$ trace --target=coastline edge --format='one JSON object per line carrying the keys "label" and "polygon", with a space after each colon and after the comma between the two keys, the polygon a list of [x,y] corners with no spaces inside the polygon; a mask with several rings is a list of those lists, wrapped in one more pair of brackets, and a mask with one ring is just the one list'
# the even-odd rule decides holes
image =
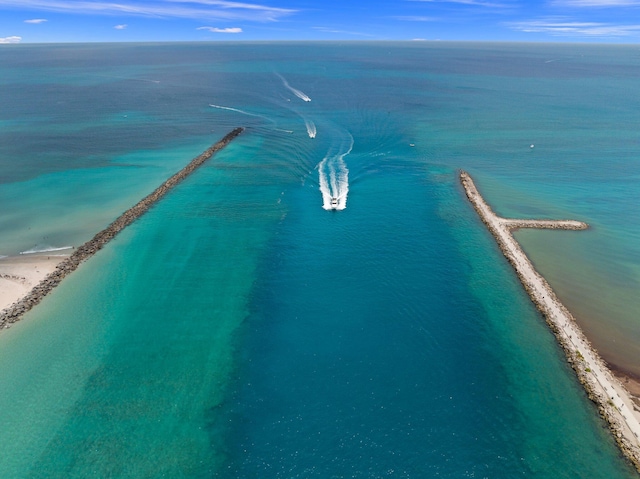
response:
{"label": "coastline edge", "polygon": [[459,170],[459,178],[468,199],[485,225],[496,241],[499,248],[512,266],[525,290],[538,310],[544,317],[589,397],[597,406],[600,414],[606,421],[613,436],[621,451],[640,473],[640,416],[632,400],[631,395],[620,381],[615,377],[599,354],[589,342],[569,311],[560,301],[544,277],[537,272],[529,259],[511,233],[511,230],[524,227],[579,230],[589,228],[586,223],[570,220],[518,220],[502,218],[495,214],[480,194],[468,172]]}
{"label": "coastline edge", "polygon": [[241,126],[228,133],[222,138],[165,181],[151,193],[123,213],[115,220],[91,239],[79,247],[68,257],[59,263],[53,272],[49,274],[36,285],[24,296],[6,308],[0,311],[0,329],[6,329],[18,321],[56,287],[60,284],[65,277],[77,269],[81,263],[85,261],[101,249],[124,229],[144,214],[173,188],[219,151],[226,147],[229,143],[245,130]]}

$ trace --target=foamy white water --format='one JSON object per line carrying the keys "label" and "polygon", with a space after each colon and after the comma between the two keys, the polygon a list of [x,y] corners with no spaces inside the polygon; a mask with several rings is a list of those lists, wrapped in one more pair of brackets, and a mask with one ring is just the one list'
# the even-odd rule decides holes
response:
{"label": "foamy white water", "polygon": [[73,246],[53,247],[37,247],[37,246],[32,249],[24,251],[19,253],[21,255],[33,254],[38,253],[44,253],[60,251],[71,249],[73,248]]}
{"label": "foamy white water", "polygon": [[296,96],[304,101],[308,102],[312,101],[310,100],[312,99],[303,92],[289,85],[287,81],[282,75],[278,74],[277,73],[278,77],[282,80],[284,86],[288,89]]}
{"label": "foamy white water", "polygon": [[[329,152],[318,165],[319,179],[319,185],[323,200],[323,209],[328,210],[334,209],[343,211],[346,207],[349,185],[348,175],[349,171],[344,160],[345,157],[352,151],[353,145],[353,137],[350,136],[350,140],[347,147],[342,149],[336,154]],[[331,198],[337,198],[338,202],[337,208],[331,205]]]}
{"label": "foamy white water", "polygon": [[310,120],[305,120],[305,124],[307,131],[308,134],[310,138],[315,138],[317,133],[316,127],[314,123]]}

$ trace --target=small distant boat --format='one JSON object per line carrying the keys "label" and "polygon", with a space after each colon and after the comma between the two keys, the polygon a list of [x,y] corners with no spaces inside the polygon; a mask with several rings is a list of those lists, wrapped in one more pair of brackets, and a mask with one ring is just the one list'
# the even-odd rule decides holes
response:
{"label": "small distant boat", "polygon": [[336,197],[331,197],[330,202],[330,208],[335,210],[336,209],[338,208],[339,204],[338,198]]}

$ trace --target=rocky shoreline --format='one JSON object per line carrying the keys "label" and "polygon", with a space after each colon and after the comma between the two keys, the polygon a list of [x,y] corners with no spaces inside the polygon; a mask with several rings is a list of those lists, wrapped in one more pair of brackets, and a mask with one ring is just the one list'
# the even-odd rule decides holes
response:
{"label": "rocky shoreline", "polygon": [[243,132],[245,128],[236,128],[206,150],[178,172],[168,179],[151,193],[131,208],[125,212],[107,227],[77,249],[67,258],[60,263],[53,272],[48,275],[25,296],[0,312],[0,328],[7,328],[12,324],[20,320],[24,314],[34,307],[62,281],[65,277],[71,273],[84,261],[101,249],[121,231],[145,213],[174,187],[192,173],[217,152],[225,147],[234,139]]}
{"label": "rocky shoreline", "polygon": [[607,422],[615,440],[623,453],[640,472],[640,411],[633,402],[633,397],[624,386],[611,372],[605,363],[583,334],[572,315],[560,301],[548,283],[536,270],[511,233],[511,230],[524,227],[581,230],[589,227],[586,223],[570,220],[518,220],[501,218],[495,214],[481,196],[469,174],[461,170],[460,180],[467,197],[482,220],[496,240],[501,251],[513,267],[520,281],[538,310],[543,314],[547,323],[565,352],[568,361],[576,373],[588,396],[598,407],[600,414]]}

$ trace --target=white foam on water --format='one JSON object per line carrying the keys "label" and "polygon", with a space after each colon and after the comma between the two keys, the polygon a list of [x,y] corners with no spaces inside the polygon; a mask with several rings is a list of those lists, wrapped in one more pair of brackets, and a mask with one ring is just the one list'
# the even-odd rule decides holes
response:
{"label": "white foam on water", "polygon": [[311,100],[312,99],[303,92],[289,85],[289,84],[285,78],[281,75],[276,73],[276,74],[282,81],[284,86],[289,90],[297,97],[301,99],[306,102],[310,102]]}
{"label": "white foam on water", "polygon": [[310,120],[305,120],[305,124],[307,131],[308,134],[310,138],[315,138],[317,133],[316,127],[314,123]]}
{"label": "white foam on water", "polygon": [[[349,172],[344,159],[352,150],[353,146],[353,138],[350,134],[350,142],[344,144],[337,154],[329,152],[318,165],[319,179],[319,185],[323,200],[323,209],[328,210],[344,210],[346,207],[349,188],[349,181],[348,176]],[[332,206],[331,203],[332,198],[337,198],[338,202],[337,206]]]}
{"label": "white foam on water", "polygon": [[73,246],[53,247],[41,247],[37,246],[32,249],[21,252],[18,254],[23,255],[40,253],[44,253],[60,251],[71,249],[73,248]]}

